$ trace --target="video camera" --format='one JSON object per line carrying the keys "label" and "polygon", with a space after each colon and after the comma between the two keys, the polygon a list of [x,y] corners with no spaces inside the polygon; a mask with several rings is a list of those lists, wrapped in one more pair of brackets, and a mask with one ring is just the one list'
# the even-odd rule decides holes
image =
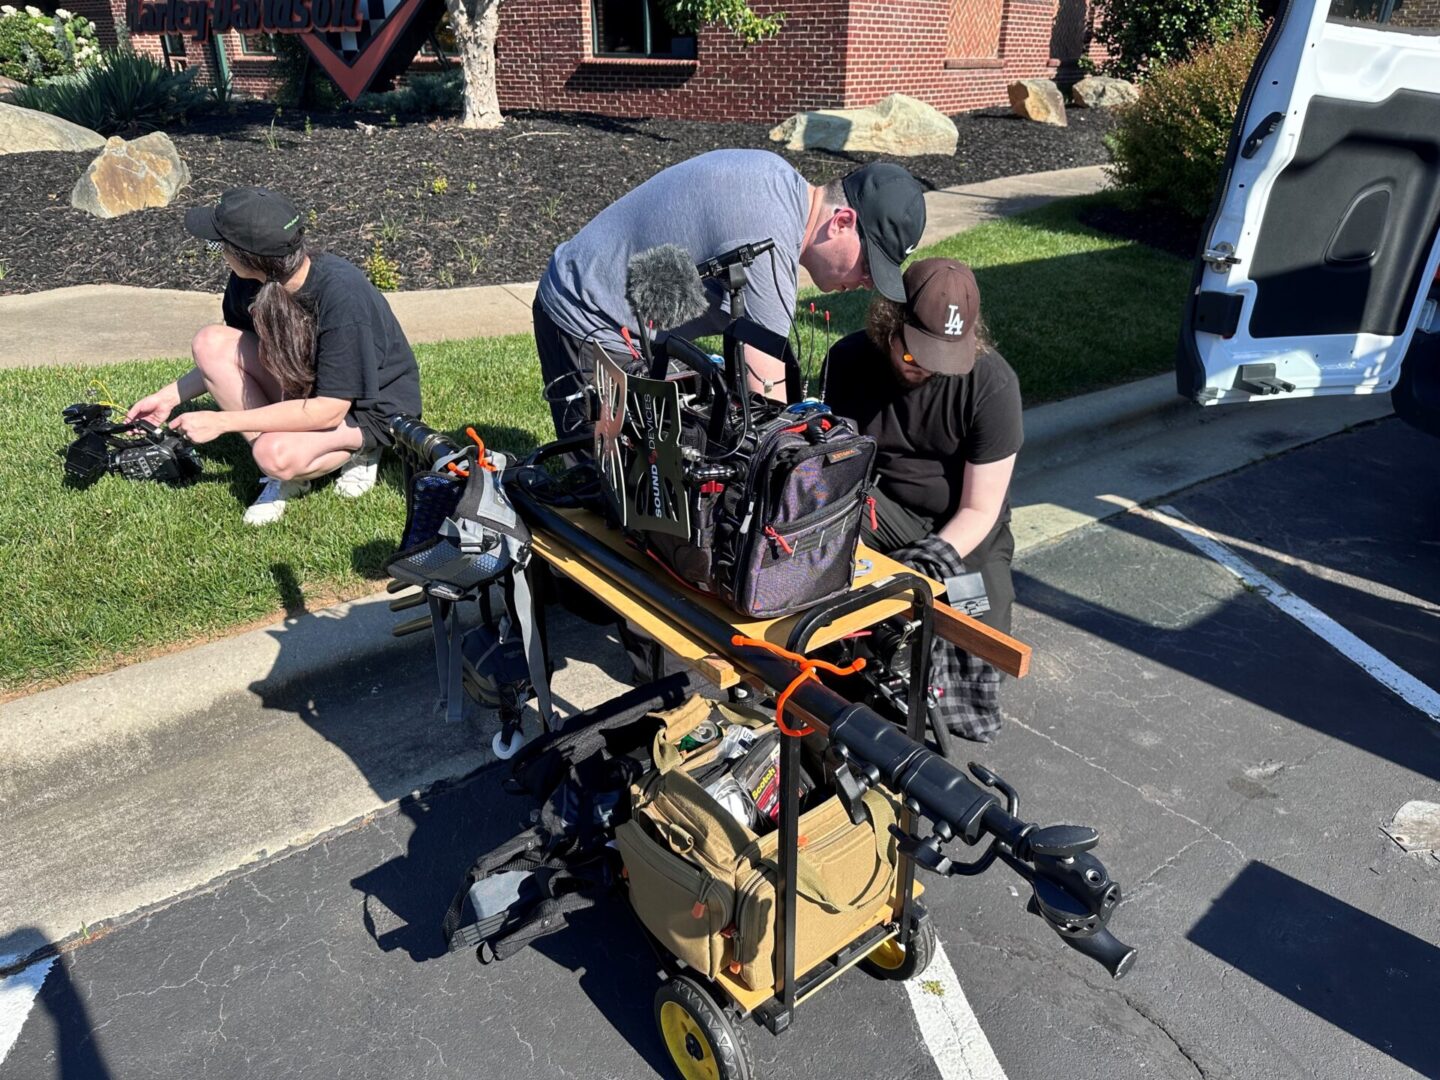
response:
{"label": "video camera", "polygon": [[[145,420],[116,423],[111,420],[112,406],[92,402],[72,404],[62,411],[63,421],[75,430],[77,437],[66,450],[64,464],[65,473],[75,482],[88,485],[108,472],[118,473],[130,480],[152,480],[173,484],[189,482],[202,474],[202,465],[193,445],[181,435],[159,428]],[[120,437],[133,432],[138,438]]]}

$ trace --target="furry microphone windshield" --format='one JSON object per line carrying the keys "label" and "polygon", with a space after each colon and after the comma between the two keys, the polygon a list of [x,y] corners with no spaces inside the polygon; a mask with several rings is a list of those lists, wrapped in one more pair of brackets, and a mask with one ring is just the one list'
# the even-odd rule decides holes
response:
{"label": "furry microphone windshield", "polygon": [[680,245],[668,244],[636,253],[629,261],[627,269],[626,298],[643,327],[652,322],[656,330],[666,330],[685,324],[705,314],[710,305],[710,299],[699,277],[691,254]]}

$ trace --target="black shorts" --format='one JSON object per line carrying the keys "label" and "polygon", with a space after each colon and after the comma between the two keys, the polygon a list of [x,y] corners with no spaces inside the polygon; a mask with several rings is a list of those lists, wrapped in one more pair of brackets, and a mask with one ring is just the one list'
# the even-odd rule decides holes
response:
{"label": "black shorts", "polygon": [[362,436],[361,452],[371,452],[378,447],[389,447],[393,441],[390,435],[388,424],[376,415],[366,411],[357,411],[353,409],[346,414],[344,423],[349,426],[358,428]]}
{"label": "black shorts", "polygon": [[550,406],[557,438],[592,434],[593,393],[588,389],[594,384],[593,352],[585,347],[585,340],[575,337],[558,327],[545,310],[537,296],[532,306],[533,326],[542,375],[544,397]]}

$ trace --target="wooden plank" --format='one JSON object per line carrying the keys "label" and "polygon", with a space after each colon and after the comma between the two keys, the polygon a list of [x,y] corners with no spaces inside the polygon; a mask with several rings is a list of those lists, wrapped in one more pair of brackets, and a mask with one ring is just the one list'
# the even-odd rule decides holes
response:
{"label": "wooden plank", "polygon": [[937,600],[934,605],[935,633],[969,653],[985,660],[1000,670],[1017,678],[1028,675],[1032,650],[1029,646]]}

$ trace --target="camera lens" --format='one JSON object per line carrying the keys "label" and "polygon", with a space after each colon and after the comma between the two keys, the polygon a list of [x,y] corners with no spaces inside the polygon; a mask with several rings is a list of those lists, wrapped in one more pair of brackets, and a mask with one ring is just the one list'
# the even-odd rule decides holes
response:
{"label": "camera lens", "polygon": [[456,452],[458,448],[448,436],[429,427],[417,418],[404,415],[397,415],[390,418],[389,424],[391,433],[397,445],[427,463],[432,462],[445,455]]}

